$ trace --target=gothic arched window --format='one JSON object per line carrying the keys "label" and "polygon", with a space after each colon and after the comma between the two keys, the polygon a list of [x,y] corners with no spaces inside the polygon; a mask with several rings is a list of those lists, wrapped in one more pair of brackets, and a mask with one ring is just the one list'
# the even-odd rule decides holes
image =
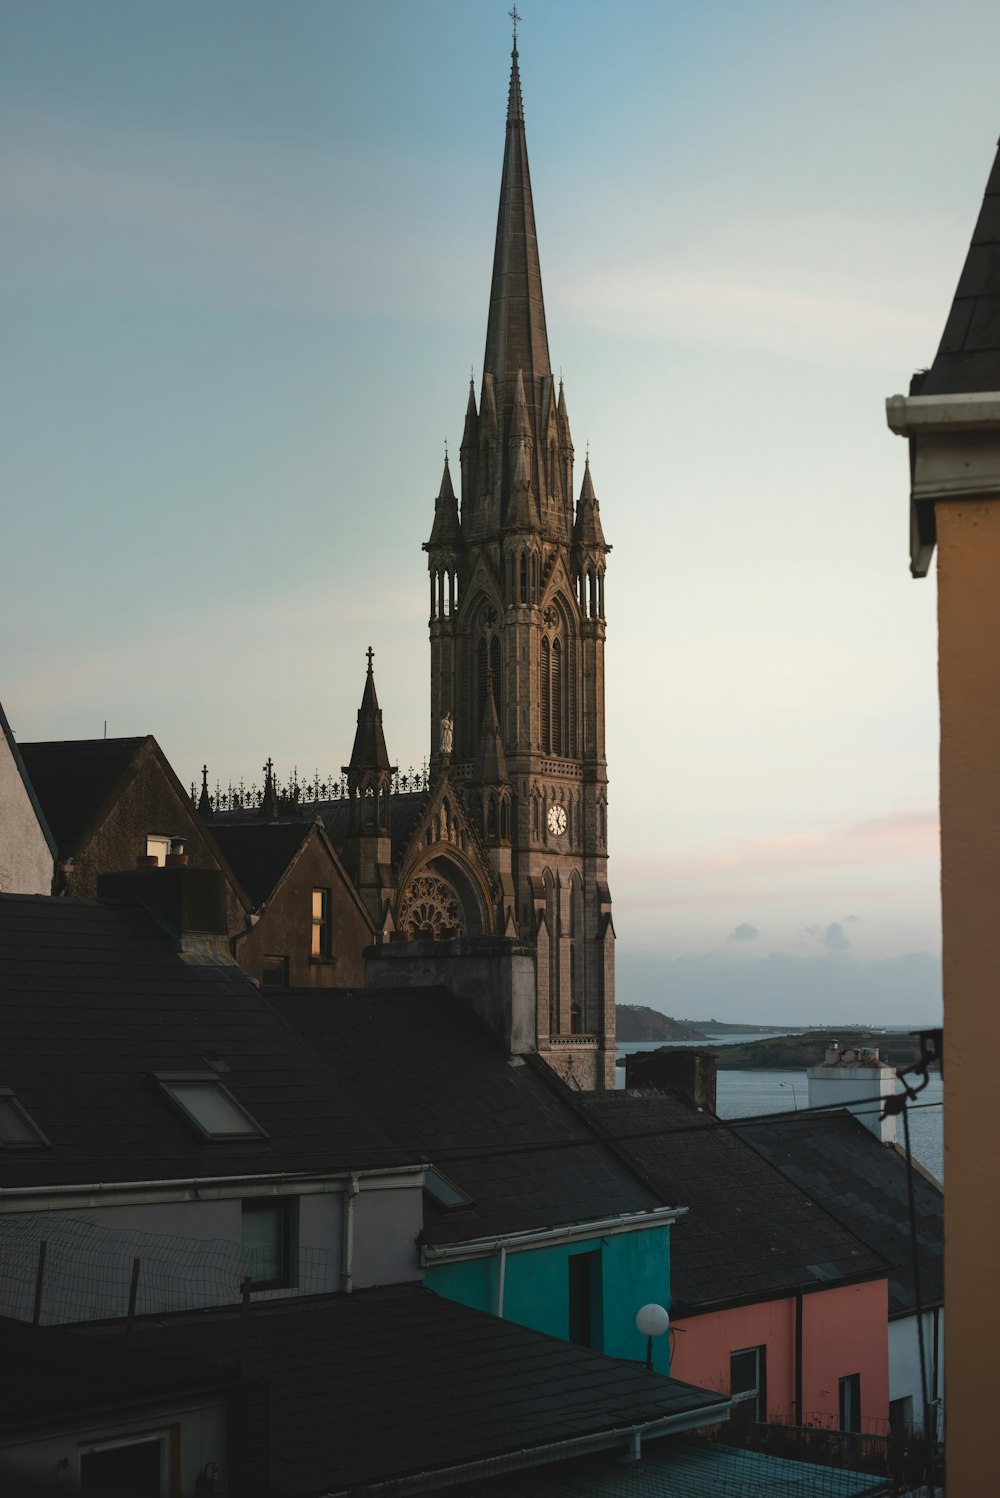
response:
{"label": "gothic arched window", "polygon": [[499,724],[503,727],[503,681],[500,639],[495,635],[490,642],[490,665],[492,673],[493,696]]}
{"label": "gothic arched window", "polygon": [[541,746],[544,753],[551,753],[550,674],[551,652],[548,639],[544,636],[541,642],[540,677],[541,735]]}
{"label": "gothic arched window", "polygon": [[528,561],[526,553],[522,552],[520,559],[519,571],[520,591],[520,603],[525,604],[529,601],[528,596]]}
{"label": "gothic arched window", "polygon": [[560,640],[556,638],[552,643],[551,670],[551,752],[555,755],[561,755],[563,751],[563,715],[562,692],[562,648]]}

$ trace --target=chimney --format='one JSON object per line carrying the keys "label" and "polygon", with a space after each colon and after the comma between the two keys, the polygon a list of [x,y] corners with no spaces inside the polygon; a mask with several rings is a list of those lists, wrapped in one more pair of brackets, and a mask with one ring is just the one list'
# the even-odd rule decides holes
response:
{"label": "chimney", "polygon": [[840,1047],[836,1041],[827,1049],[824,1064],[808,1068],[809,1108],[843,1107],[848,1110],[883,1143],[894,1143],[896,1138],[896,1118],[893,1113],[883,1119],[881,1115],[885,1102],[898,1092],[895,1068],[881,1060],[879,1050],[859,1047]]}
{"label": "chimney", "polygon": [[626,1057],[626,1089],[655,1089],[675,1093],[695,1108],[715,1114],[716,1108],[717,1057],[712,1052],[686,1047],[634,1053]]}
{"label": "chimney", "polygon": [[146,866],[126,871],[101,875],[97,882],[98,898],[130,903],[140,906],[173,937],[182,956],[191,962],[232,963],[227,931],[225,884],[221,870],[189,867],[186,854],[171,852],[167,867]]}

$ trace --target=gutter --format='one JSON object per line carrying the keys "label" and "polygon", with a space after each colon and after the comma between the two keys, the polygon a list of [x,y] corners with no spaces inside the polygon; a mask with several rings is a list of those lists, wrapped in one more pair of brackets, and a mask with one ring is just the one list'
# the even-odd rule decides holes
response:
{"label": "gutter", "polygon": [[727,1421],[733,1408],[733,1400],[723,1398],[717,1404],[681,1414],[662,1416],[644,1423],[614,1428],[537,1447],[521,1448],[512,1452],[499,1452],[471,1462],[371,1483],[359,1482],[348,1487],[327,1490],[322,1498],[349,1498],[360,1493],[366,1498],[394,1498],[506,1475],[512,1472],[567,1461],[587,1454],[621,1447],[631,1460],[641,1457],[641,1439],[677,1434]]}
{"label": "gutter", "polygon": [[51,1198],[61,1209],[73,1206],[109,1205],[118,1200],[126,1204],[136,1198],[168,1202],[227,1198],[235,1194],[232,1188],[240,1188],[240,1194],[266,1195],[278,1188],[307,1187],[300,1195],[349,1190],[351,1180],[364,1178],[368,1189],[391,1189],[399,1184],[399,1177],[419,1177],[421,1182],[426,1168],[423,1164],[348,1172],[294,1172],[280,1171],[252,1174],[50,1185],[0,1188],[0,1215],[26,1207],[41,1211],[40,1204]]}
{"label": "gutter", "polygon": [[456,1261],[499,1254],[502,1249],[505,1255],[544,1244],[577,1241],[670,1225],[689,1210],[685,1207],[653,1209],[649,1211],[505,1235],[499,1234],[442,1246],[423,1244],[421,1250],[422,1268],[443,1261]]}
{"label": "gutter", "polygon": [[[946,500],[995,501],[1000,497],[1000,393],[991,391],[943,395],[893,395],[886,399],[886,420],[891,431],[910,440],[910,532],[911,572],[915,578],[927,575],[936,542],[935,503]],[[916,375],[911,388],[918,391],[925,377]]]}

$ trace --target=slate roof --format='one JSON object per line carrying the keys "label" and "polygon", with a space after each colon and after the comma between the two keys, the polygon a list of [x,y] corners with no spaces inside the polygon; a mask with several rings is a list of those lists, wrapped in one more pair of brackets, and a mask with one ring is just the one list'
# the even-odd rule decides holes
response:
{"label": "slate roof", "polygon": [[299,818],[286,820],[212,821],[211,828],[213,837],[257,910],[264,905],[313,830],[316,823]]}
{"label": "slate roof", "polygon": [[848,1280],[885,1276],[889,1267],[882,1257],[772,1165],[732,1129],[665,1092],[606,1093],[581,1099],[577,1105],[636,1161],[667,1200],[683,1203],[690,1210],[671,1227],[671,1288],[673,1313],[680,1316]]}
{"label": "slate roof", "polygon": [[91,740],[22,743],[19,749],[61,856],[65,858],[77,852],[80,840],[104,802],[148,739],[141,737]]}
{"label": "slate roof", "polygon": [[652,1209],[684,1199],[669,1195],[662,1201],[600,1140],[564,1096],[560,1083],[542,1066],[514,1065],[459,1000],[440,989],[330,991],[294,990],[273,993],[273,999],[336,1073],[341,1087],[361,1099],[382,1128],[406,1147],[421,1152],[473,1199],[475,1205],[447,1212],[426,1199],[424,1233],[428,1243],[439,1245]]}
{"label": "slate roof", "polygon": [[[901,1148],[884,1145],[848,1112],[816,1113],[803,1112],[785,1115],[764,1125],[745,1119],[739,1126],[739,1135],[765,1156],[788,1180],[801,1187],[835,1217],[866,1240],[889,1261],[889,1316],[908,1314],[915,1310],[916,1296],[912,1266],[906,1156]],[[926,1307],[943,1304],[943,1190],[916,1165],[913,1180],[917,1220],[922,1302]]]}
{"label": "slate roof", "polygon": [[925,376],[917,376],[911,393],[923,395],[1000,391],[1000,154],[998,150],[986,189],[983,203],[938,351],[932,366]]}
{"label": "slate roof", "polygon": [[105,1340],[80,1335],[58,1327],[40,1327],[0,1317],[0,1339],[5,1353],[0,1363],[0,1430],[24,1437],[30,1429],[49,1428],[64,1419],[113,1410],[124,1419],[138,1407],[230,1388],[242,1380],[235,1371]]}
{"label": "slate roof", "polygon": [[[181,959],[168,936],[134,907],[66,898],[0,895],[0,1086],[9,1087],[51,1142],[51,1149],[0,1150],[1,1186],[238,1174],[290,1170],[321,1170],[403,1163],[412,1157],[382,1131],[235,964],[197,966]],[[153,1071],[195,1071],[211,1076],[206,1056],[223,1058],[222,1081],[268,1133],[269,1139],[203,1142],[170,1108],[148,1078]]]}
{"label": "slate roof", "polygon": [[[501,1473],[503,1454],[599,1432],[719,1407],[726,1397],[657,1375],[438,1297],[418,1286],[394,1286],[341,1295],[254,1304],[248,1322],[243,1375],[268,1384],[273,1490],[290,1498],[495,1457]],[[139,1320],[130,1338],[130,1344],[188,1358],[236,1365],[239,1349],[238,1308]],[[120,1326],[102,1328],[99,1335],[125,1336]]]}

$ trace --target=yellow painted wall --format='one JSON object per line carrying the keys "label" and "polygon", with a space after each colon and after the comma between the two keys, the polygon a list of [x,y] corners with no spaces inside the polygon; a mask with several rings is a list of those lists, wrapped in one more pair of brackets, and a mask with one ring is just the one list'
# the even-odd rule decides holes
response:
{"label": "yellow painted wall", "polygon": [[945,1049],[944,1068],[945,1232],[947,1482],[949,1498],[979,1498],[996,1490],[996,1367],[1000,1333],[1000,1311],[996,1291],[1000,1244],[1000,768],[1000,497],[987,503],[944,502],[937,505],[941,735],[942,894]]}

